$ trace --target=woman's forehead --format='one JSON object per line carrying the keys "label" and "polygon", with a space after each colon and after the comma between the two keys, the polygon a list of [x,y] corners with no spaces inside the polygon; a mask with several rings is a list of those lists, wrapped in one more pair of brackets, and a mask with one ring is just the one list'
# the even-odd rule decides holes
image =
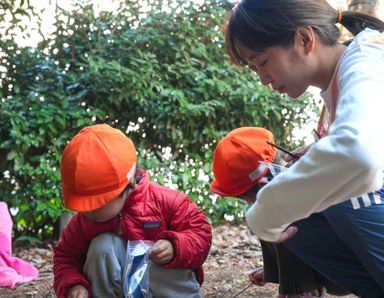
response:
{"label": "woman's forehead", "polygon": [[244,45],[239,45],[239,53],[241,57],[248,61],[252,61],[254,59],[258,58],[266,53],[266,49],[258,50],[252,49]]}

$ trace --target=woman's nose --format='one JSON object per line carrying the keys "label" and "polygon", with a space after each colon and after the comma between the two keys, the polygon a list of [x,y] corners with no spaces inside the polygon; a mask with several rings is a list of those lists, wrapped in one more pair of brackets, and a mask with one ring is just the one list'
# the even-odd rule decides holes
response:
{"label": "woman's nose", "polygon": [[267,85],[271,83],[272,81],[272,80],[268,73],[264,71],[259,71],[258,73],[260,80],[260,81],[263,85]]}

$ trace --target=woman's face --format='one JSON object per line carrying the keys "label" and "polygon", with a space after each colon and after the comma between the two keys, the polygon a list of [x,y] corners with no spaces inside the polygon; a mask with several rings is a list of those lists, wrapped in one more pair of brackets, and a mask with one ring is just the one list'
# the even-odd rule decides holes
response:
{"label": "woman's face", "polygon": [[250,68],[254,70],[258,75],[262,84],[265,85],[269,85],[276,91],[282,94],[285,93],[292,98],[296,98],[303,94],[310,84],[310,70],[308,57],[300,45],[296,45],[296,41],[294,46],[289,47],[277,46],[269,47],[262,51],[257,51],[250,49],[245,46],[241,45],[240,48],[242,55],[247,62]]}

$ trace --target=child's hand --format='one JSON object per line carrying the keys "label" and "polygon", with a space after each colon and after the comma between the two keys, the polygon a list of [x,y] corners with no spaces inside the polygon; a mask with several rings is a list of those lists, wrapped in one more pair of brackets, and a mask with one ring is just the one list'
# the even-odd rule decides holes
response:
{"label": "child's hand", "polygon": [[249,280],[253,283],[259,286],[263,286],[265,285],[264,278],[264,269],[261,267],[255,269],[248,274]]}
{"label": "child's hand", "polygon": [[164,239],[159,239],[155,244],[153,248],[149,253],[149,258],[154,262],[158,264],[166,264],[170,262],[174,257],[174,250],[172,242],[168,240]]}
{"label": "child's hand", "polygon": [[81,285],[76,285],[74,286],[68,290],[67,295],[66,293],[66,298],[88,298],[89,296],[88,289]]}
{"label": "child's hand", "polygon": [[[311,145],[307,145],[296,148],[295,150],[290,153],[293,153],[295,155],[299,156],[303,156],[311,147],[314,144],[309,144]],[[291,163],[291,164],[295,162],[296,160],[288,154],[287,153],[284,157],[284,159],[287,163]]]}

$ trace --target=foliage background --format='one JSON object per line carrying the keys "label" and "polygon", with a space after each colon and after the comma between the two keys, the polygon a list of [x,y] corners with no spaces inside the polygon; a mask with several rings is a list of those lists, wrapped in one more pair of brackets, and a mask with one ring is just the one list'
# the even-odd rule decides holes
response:
{"label": "foliage background", "polygon": [[[42,40],[36,48],[21,46],[14,41],[17,30],[26,29],[22,19],[39,19],[39,14],[29,1],[19,0],[0,4],[1,55],[0,148],[0,198],[12,208],[15,236],[45,238],[56,233],[58,217],[67,211],[62,204],[61,181],[59,170],[61,154],[69,140],[84,126],[99,123],[106,123],[125,132],[134,142],[138,151],[141,167],[149,169],[152,180],[187,193],[207,215],[213,224],[225,221],[241,221],[246,207],[245,203],[234,198],[220,198],[210,193],[209,186],[212,176],[212,156],[217,142],[231,130],[241,126],[263,126],[273,131],[277,143],[289,148],[299,145],[301,141],[294,138],[293,129],[309,123],[310,119],[307,110],[317,111],[315,101],[308,96],[293,100],[278,94],[261,85],[257,77],[248,68],[238,68],[231,65],[224,48],[222,25],[233,3],[223,0],[207,0],[202,3],[180,0],[167,1],[159,0],[146,1],[146,5],[136,0],[121,1],[114,12],[104,11],[96,14],[93,6],[85,1],[73,1],[74,9],[70,12],[57,7],[54,32]],[[6,15],[13,17],[13,23],[6,22]]]}

